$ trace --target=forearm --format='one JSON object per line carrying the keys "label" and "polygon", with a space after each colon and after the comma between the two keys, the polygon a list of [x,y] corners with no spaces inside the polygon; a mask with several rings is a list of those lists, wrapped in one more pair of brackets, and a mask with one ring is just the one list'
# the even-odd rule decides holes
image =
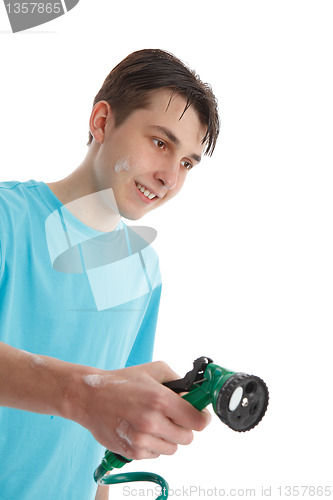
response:
{"label": "forearm", "polygon": [[107,486],[98,486],[97,492],[96,493],[95,500],[108,500],[109,498],[109,487]]}
{"label": "forearm", "polygon": [[76,420],[75,409],[79,407],[77,400],[79,392],[80,381],[83,376],[90,373],[90,368],[61,361],[57,359],[30,353],[12,347],[0,342],[0,405],[44,414],[55,415]]}

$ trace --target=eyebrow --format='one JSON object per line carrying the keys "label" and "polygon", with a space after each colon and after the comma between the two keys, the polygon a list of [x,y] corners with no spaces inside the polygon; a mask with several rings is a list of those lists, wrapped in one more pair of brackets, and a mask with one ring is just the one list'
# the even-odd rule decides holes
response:
{"label": "eyebrow", "polygon": [[[181,143],[180,141],[174,134],[171,130],[165,127],[160,126],[156,125],[154,125],[151,127],[163,133],[174,145],[178,147]],[[201,156],[196,154],[197,153],[192,153],[194,154],[188,155],[198,163],[201,161]]]}

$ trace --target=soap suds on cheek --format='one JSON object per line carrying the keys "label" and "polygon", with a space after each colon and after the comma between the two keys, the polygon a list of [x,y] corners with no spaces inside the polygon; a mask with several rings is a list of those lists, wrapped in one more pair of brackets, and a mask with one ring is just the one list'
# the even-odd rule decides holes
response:
{"label": "soap suds on cheek", "polygon": [[123,171],[130,172],[131,170],[131,166],[128,160],[126,159],[120,159],[122,160],[118,160],[114,167],[114,171],[117,173]]}

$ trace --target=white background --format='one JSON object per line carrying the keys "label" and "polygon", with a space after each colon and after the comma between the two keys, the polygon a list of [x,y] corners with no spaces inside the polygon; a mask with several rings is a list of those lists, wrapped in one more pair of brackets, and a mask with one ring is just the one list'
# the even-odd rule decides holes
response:
{"label": "white background", "polygon": [[[83,0],[68,14],[38,28],[12,35],[4,6],[0,5],[0,42],[1,64],[0,93],[1,180],[58,180],[72,171],[85,156],[89,114],[92,102],[107,73],[127,54],[140,48],[161,48],[171,51],[195,69],[212,86],[219,101],[222,132],[214,156],[190,172],[184,191],[168,205],[141,220],[159,231],[155,246],[159,253],[164,284],[154,359],[165,359],[182,377],[201,354],[228,368],[261,376],[269,386],[271,399],[267,415],[255,430],[240,435],[230,430],[214,415],[212,424],[188,447],[181,447],[176,455],[130,465],[127,470],[150,470],[165,476],[172,488],[202,487],[192,498],[213,496],[213,489],[240,489],[239,497],[251,496],[245,489],[255,488],[257,497],[262,497],[262,485],[277,498],[279,485],[332,485],[332,414],[331,353],[333,281],[332,196],[333,68],[333,5],[331,1],[262,0],[212,1],[169,0],[165,3],[146,1]],[[113,486],[111,498],[124,498],[122,486]]]}

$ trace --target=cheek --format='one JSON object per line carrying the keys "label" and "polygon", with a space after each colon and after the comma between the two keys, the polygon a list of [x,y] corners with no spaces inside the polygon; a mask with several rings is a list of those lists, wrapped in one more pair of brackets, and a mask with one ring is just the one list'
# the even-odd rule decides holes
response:
{"label": "cheek", "polygon": [[174,189],[175,189],[175,194],[179,194],[177,193],[183,188],[188,172],[186,171],[181,171],[178,176],[177,183]]}
{"label": "cheek", "polygon": [[133,167],[131,163],[128,158],[122,158],[116,162],[114,166],[114,170],[116,173],[123,172],[131,173],[133,169]]}

